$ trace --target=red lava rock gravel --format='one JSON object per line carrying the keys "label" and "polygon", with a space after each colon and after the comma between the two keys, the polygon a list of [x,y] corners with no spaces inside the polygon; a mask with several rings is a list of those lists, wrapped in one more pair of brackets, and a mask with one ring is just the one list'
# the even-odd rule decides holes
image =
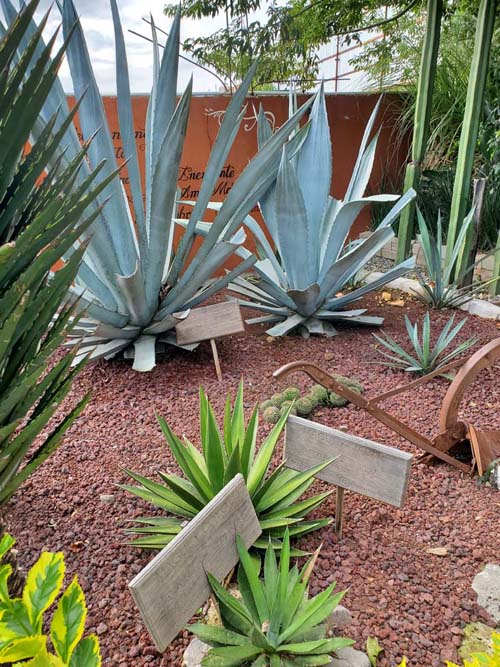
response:
{"label": "red lava rock gravel", "polygon": [[[368,394],[376,394],[408,381],[408,376],[376,364],[375,340],[368,329],[346,328],[334,339],[289,337],[270,341],[262,328],[255,327],[244,336],[224,339],[218,343],[225,382],[217,384],[208,343],[192,353],[173,351],[149,374],[134,373],[128,361],[103,362],[87,368],[75,382],[70,403],[92,388],[92,402],[69,433],[60,449],[28,480],[9,505],[6,519],[16,539],[22,566],[29,567],[42,549],[64,551],[69,575],[78,573],[89,605],[87,628],[100,636],[104,666],[177,667],[190,636],[185,630],[162,656],[156,651],[127,589],[127,583],[153,556],[125,545],[122,530],[134,517],[150,513],[149,507],[113,485],[129,480],[122,470],[125,466],[152,477],[158,468],[177,471],[153,414],[157,409],[177,432],[198,442],[198,385],[203,384],[221,418],[226,391],[235,393],[240,376],[244,376],[246,408],[283,388],[271,375],[282,364],[302,358],[362,381]],[[447,659],[456,659],[464,624],[478,620],[494,624],[476,604],[470,582],[487,561],[498,562],[500,551],[500,493],[478,486],[475,480],[445,464],[430,466],[413,464],[407,503],[402,511],[354,494],[346,493],[344,538],[339,545],[331,526],[303,538],[299,546],[313,550],[323,541],[323,550],[311,583],[314,594],[336,579],[339,589],[349,589],[344,602],[355,619],[347,632],[362,649],[368,636],[376,636],[385,649],[378,664],[394,667],[404,654],[412,667],[439,667]],[[436,434],[440,404],[448,383],[439,378],[410,392],[388,400],[385,407],[428,436]],[[316,411],[315,420],[418,454],[414,447],[352,405],[341,409]],[[465,416],[479,425],[500,428],[494,371],[482,375],[465,399]],[[372,313],[386,316],[385,331],[405,343],[403,315],[423,317],[423,307],[408,300],[406,309],[383,305],[373,296],[365,301]],[[481,345],[500,334],[495,324],[470,317],[458,339],[476,335]],[[334,514],[333,496],[316,514]],[[435,312],[432,321],[443,325],[451,312]],[[307,386],[307,377],[298,375],[286,382]],[[446,548],[446,556],[428,554],[427,548]]]}

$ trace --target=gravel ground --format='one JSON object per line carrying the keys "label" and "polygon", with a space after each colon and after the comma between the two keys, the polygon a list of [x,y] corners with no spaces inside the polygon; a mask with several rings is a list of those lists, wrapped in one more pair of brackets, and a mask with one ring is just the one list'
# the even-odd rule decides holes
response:
{"label": "gravel ground", "polygon": [[[370,395],[406,382],[405,374],[370,363],[378,359],[370,330],[346,328],[337,339],[267,338],[263,328],[254,327],[246,336],[221,339],[219,346],[224,376],[223,387],[216,382],[209,345],[203,344],[192,354],[176,351],[164,358],[150,374],[134,374],[127,361],[102,362],[86,369],[75,383],[69,403],[91,388],[94,397],[84,414],[73,427],[60,449],[31,477],[9,505],[6,519],[16,539],[22,566],[31,566],[41,549],[64,550],[69,574],[78,573],[89,605],[88,628],[100,635],[104,666],[179,666],[190,635],[184,631],[162,657],[156,652],[127,590],[127,582],[150,560],[151,554],[125,546],[122,530],[133,517],[146,513],[148,506],[113,486],[126,480],[123,466],[153,477],[158,467],[176,471],[153,414],[155,409],[165,416],[176,432],[197,441],[199,383],[206,388],[221,418],[226,390],[235,391],[241,375],[245,378],[247,408],[283,387],[272,378],[272,372],[286,362],[303,358],[339,373],[360,379]],[[446,464],[427,466],[416,463],[413,468],[406,507],[401,511],[353,494],[346,493],[344,538],[339,545],[331,527],[302,539],[300,546],[311,549],[324,545],[311,585],[314,594],[336,579],[339,589],[350,589],[344,601],[355,619],[349,633],[362,649],[368,636],[377,636],[385,649],[378,664],[392,667],[406,654],[412,667],[438,667],[447,659],[456,659],[464,624],[478,620],[494,624],[476,604],[470,582],[486,562],[499,562],[500,547],[499,514],[500,495]],[[447,383],[439,379],[386,402],[386,407],[419,431],[430,436],[436,433],[440,403]],[[341,409],[317,411],[314,419],[417,454],[417,450],[364,413],[350,406]],[[500,428],[494,372],[480,379],[466,398],[464,415],[479,425]],[[372,313],[386,316],[385,331],[404,342],[403,315],[423,316],[423,308],[403,295],[407,308],[384,305],[373,296],[365,301]],[[496,324],[471,317],[460,335],[460,340],[475,334],[483,344],[499,334]],[[334,500],[319,510],[318,515],[333,514]],[[451,313],[435,313],[432,320],[443,324]],[[446,548],[445,556],[430,555],[428,548]],[[114,503],[103,503],[100,494],[113,494]],[[304,376],[295,376],[301,388],[309,384]]]}

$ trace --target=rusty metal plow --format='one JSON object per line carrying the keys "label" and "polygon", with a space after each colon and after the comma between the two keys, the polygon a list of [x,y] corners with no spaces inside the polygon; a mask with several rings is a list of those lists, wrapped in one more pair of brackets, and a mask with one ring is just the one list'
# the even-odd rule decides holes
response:
{"label": "rusty metal plow", "polygon": [[[404,438],[424,451],[426,454],[444,461],[463,471],[472,473],[476,468],[479,475],[483,475],[490,463],[500,457],[500,431],[481,431],[471,424],[458,420],[459,408],[466,390],[482,371],[493,365],[500,357],[500,337],[482,347],[466,360],[457,360],[412,382],[373,397],[365,397],[349,389],[335,380],[330,374],[313,364],[303,361],[292,362],[278,369],[273,375],[277,378],[282,378],[294,372],[304,372],[318,383],[340,395],[367,412]],[[390,397],[409,391],[433,378],[462,365],[451,383],[443,400],[439,418],[440,433],[431,440],[419,433],[385,410],[379,407],[379,403]],[[452,447],[468,439],[472,450],[472,467],[456,459],[449,453]]]}

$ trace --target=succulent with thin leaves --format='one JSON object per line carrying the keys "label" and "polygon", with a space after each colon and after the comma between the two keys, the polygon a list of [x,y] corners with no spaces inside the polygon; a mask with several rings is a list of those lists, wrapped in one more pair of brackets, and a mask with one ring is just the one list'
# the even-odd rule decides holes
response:
{"label": "succulent with thin leaves", "polygon": [[425,313],[422,325],[422,333],[420,338],[418,321],[413,326],[407,316],[405,316],[406,329],[413,349],[413,354],[408,352],[391,337],[387,335],[381,336],[373,334],[376,339],[385,349],[376,348],[378,352],[389,361],[380,362],[387,366],[400,369],[408,372],[423,375],[443,367],[449,363],[458,356],[473,346],[477,342],[477,338],[471,338],[461,343],[449,352],[448,348],[466,322],[466,318],[454,326],[455,315],[449,319],[441,331],[433,346],[431,342],[431,327],[429,311]]}
{"label": "succulent with thin leaves", "polygon": [[[312,108],[310,124],[298,131],[294,137],[296,144],[284,148],[276,180],[259,199],[262,214],[276,251],[271,246],[255,221],[249,215],[245,223],[255,237],[259,258],[253,267],[260,279],[259,285],[240,277],[231,282],[230,289],[237,295],[241,305],[261,311],[265,314],[248,321],[273,323],[267,334],[280,337],[297,329],[305,335],[316,333],[332,336],[337,333],[332,323],[336,321],[379,326],[383,318],[365,315],[366,309],[345,309],[363,296],[408,271],[415,264],[412,258],[398,265],[373,282],[343,294],[339,294],[360,270],[394,235],[392,225],[406,205],[416,196],[412,189],[401,198],[397,195],[364,196],[374,161],[378,133],[370,140],[380,102],[376,106],[367,125],[352,176],[343,200],[338,200],[330,196],[332,169],[332,150],[323,88],[321,88]],[[369,238],[350,243],[347,236],[359,214],[366,206],[380,202],[391,202],[399,199]],[[264,147],[273,137],[271,129],[261,108],[258,129],[259,146]],[[244,248],[236,251],[245,260],[252,254]]]}
{"label": "succulent with thin leaves", "polygon": [[479,292],[484,290],[489,281],[476,281],[469,285],[463,285],[464,277],[475,269],[476,263],[461,272],[457,268],[457,262],[462,253],[474,216],[474,209],[472,209],[464,220],[458,235],[450,252],[443,252],[443,244],[444,240],[440,213],[438,214],[436,234],[435,239],[420,211],[417,207],[417,217],[420,234],[420,240],[425,262],[425,274],[417,269],[417,275],[422,291],[415,291],[416,297],[423,303],[437,309],[448,308],[457,308],[469,301]]}
{"label": "succulent with thin leaves", "polygon": [[[176,436],[163,418],[157,417],[174,458],[186,477],[159,471],[162,485],[129,470],[125,471],[140,485],[120,485],[126,490],[175,516],[153,518],[145,517],[138,519],[140,526],[129,529],[128,533],[141,535],[131,543],[139,547],[161,549],[180,532],[183,521],[192,519],[238,472],[243,475],[263,532],[254,545],[259,548],[266,548],[269,538],[276,549],[281,548],[281,540],[287,526],[292,536],[297,537],[328,525],[331,519],[304,520],[305,516],[318,507],[331,493],[326,492],[301,500],[300,499],[314,481],[314,476],[333,461],[327,461],[301,473],[285,468],[284,462],[268,475],[272,458],[292,405],[281,417],[256,452],[259,415],[258,404],[254,407],[249,422],[245,422],[243,403],[243,383],[240,383],[234,405],[231,410],[231,397],[227,397],[222,435],[219,430],[213,409],[204,391],[200,387],[200,424],[201,452],[186,437],[184,443]],[[296,554],[303,553],[295,549]]]}
{"label": "succulent with thin leaves", "polygon": [[289,534],[286,530],[283,541],[283,546],[278,563],[273,547],[268,546],[265,555],[262,581],[254,561],[238,536],[237,545],[240,561],[237,577],[242,600],[235,599],[211,574],[207,575],[219,608],[223,627],[197,623],[187,627],[200,639],[212,647],[202,662],[203,667],[230,667],[234,666],[271,667],[294,667],[330,664],[332,654],[339,649],[353,645],[353,640],[339,637],[327,638],[325,621],[343,598],[344,592],[335,593],[335,582],[317,596],[309,597],[308,584],[318,553],[312,556],[300,571],[296,564],[290,570],[290,553]]}
{"label": "succulent with thin leaves", "polygon": [[[41,33],[46,23],[46,16],[37,31],[29,30],[33,15],[39,4],[33,0],[13,16],[8,31],[1,26],[0,59],[0,150],[2,157],[0,168],[0,505],[4,504],[28,477],[59,445],[64,434],[86,405],[88,395],[54,425],[52,419],[58,407],[68,392],[78,368],[70,369],[75,354],[65,355],[47,371],[48,359],[70,331],[68,325],[72,312],[71,308],[61,306],[77,272],[86,246],[74,247],[102,210],[94,202],[116,174],[112,172],[102,180],[103,163],[90,173],[84,166],[91,144],[80,147],[64,165],[56,158],[59,144],[79,107],[66,115],[54,108],[45,131],[32,141],[29,155],[23,152],[39,113],[48,97],[66,48],[64,44],[51,61],[50,54],[55,37],[42,49]],[[52,275],[51,268],[65,254],[68,260],[62,269]],[[47,429],[47,434],[35,445],[37,438]],[[45,173],[47,177],[37,186],[38,181]],[[80,178],[83,169],[87,176]]]}
{"label": "succulent with thin leaves", "polygon": [[[10,564],[1,562],[16,541],[7,533],[0,541],[0,664],[15,664],[21,667],[100,667],[101,663],[98,638],[94,635],[83,636],[87,611],[84,594],[76,575],[61,595],[53,613],[48,636],[44,634],[44,616],[61,592],[65,573],[64,555],[60,552],[55,553],[43,552],[35,564],[28,573],[22,596],[12,599],[7,590],[8,582],[12,569]],[[49,652],[48,640],[49,636],[54,653]]]}
{"label": "succulent with thin leaves", "polygon": [[[198,223],[202,218],[245,112],[242,106],[255,70],[255,65],[251,68],[228,106],[206,168],[198,199],[175,252],[173,248],[178,169],[186,133],[192,86],[190,82],[176,105],[180,17],[175,17],[161,60],[153,24],[153,84],[146,121],[146,179],[144,200],[135,141],[126,50],[116,0],[110,0],[115,34],[118,116],[132,198],[130,206],[119,181],[115,180],[104,190],[103,197],[111,196],[108,206],[98,217],[83,263],[71,292],[77,295],[87,314],[75,330],[75,342],[81,345],[78,358],[88,355],[90,359],[109,358],[119,353],[134,357],[134,369],[148,371],[155,365],[156,351],[175,341],[173,329],[180,318],[186,317],[189,310],[214,294],[254,263],[255,257],[247,258],[225,276],[213,278],[217,271],[246,238],[241,222],[271,183],[278,169],[281,149],[294,125],[309,105],[304,105],[295,118],[285,124],[245,168],[226,198],[200,247],[192,254]],[[107,159],[103,175],[110,173],[116,163],[114,148],[99,90],[96,83],[84,35],[72,0],[62,0],[63,33],[69,38],[68,57],[74,90],[78,97],[87,91],[78,110],[83,138],[88,139],[97,133],[89,151],[90,166]],[[43,106],[39,121],[39,132],[43,133],[54,108],[68,108],[61,82],[56,81],[48,102]],[[71,126],[66,131],[56,158],[64,165],[80,148],[75,128]],[[11,0],[1,0],[1,5],[9,18],[14,12]]]}

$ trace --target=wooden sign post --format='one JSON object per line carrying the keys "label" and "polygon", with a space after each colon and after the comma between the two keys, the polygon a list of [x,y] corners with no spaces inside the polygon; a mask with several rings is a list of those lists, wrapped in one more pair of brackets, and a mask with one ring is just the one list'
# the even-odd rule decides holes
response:
{"label": "wooden sign post", "polygon": [[206,340],[210,340],[218,381],[222,381],[222,374],[215,339],[224,336],[244,332],[244,325],[239,306],[236,301],[227,301],[193,309],[187,318],[181,322],[175,327],[178,345],[186,345],[196,343]]}
{"label": "wooden sign post", "polygon": [[130,590],[158,650],[163,651],[210,596],[212,592],[205,573],[209,572],[221,581],[239,561],[236,546],[236,536],[240,535],[247,547],[251,546],[262,532],[242,475],[238,474],[214,498],[129,584]]}
{"label": "wooden sign post", "polygon": [[337,486],[337,494],[335,527],[339,540],[342,536],[344,490],[347,489],[398,507],[403,507],[408,485],[412,456],[408,453],[303,419],[299,417],[289,416],[286,427],[284,458],[288,467],[298,471],[303,471],[321,462],[338,457],[333,463],[317,474],[318,478]]}

